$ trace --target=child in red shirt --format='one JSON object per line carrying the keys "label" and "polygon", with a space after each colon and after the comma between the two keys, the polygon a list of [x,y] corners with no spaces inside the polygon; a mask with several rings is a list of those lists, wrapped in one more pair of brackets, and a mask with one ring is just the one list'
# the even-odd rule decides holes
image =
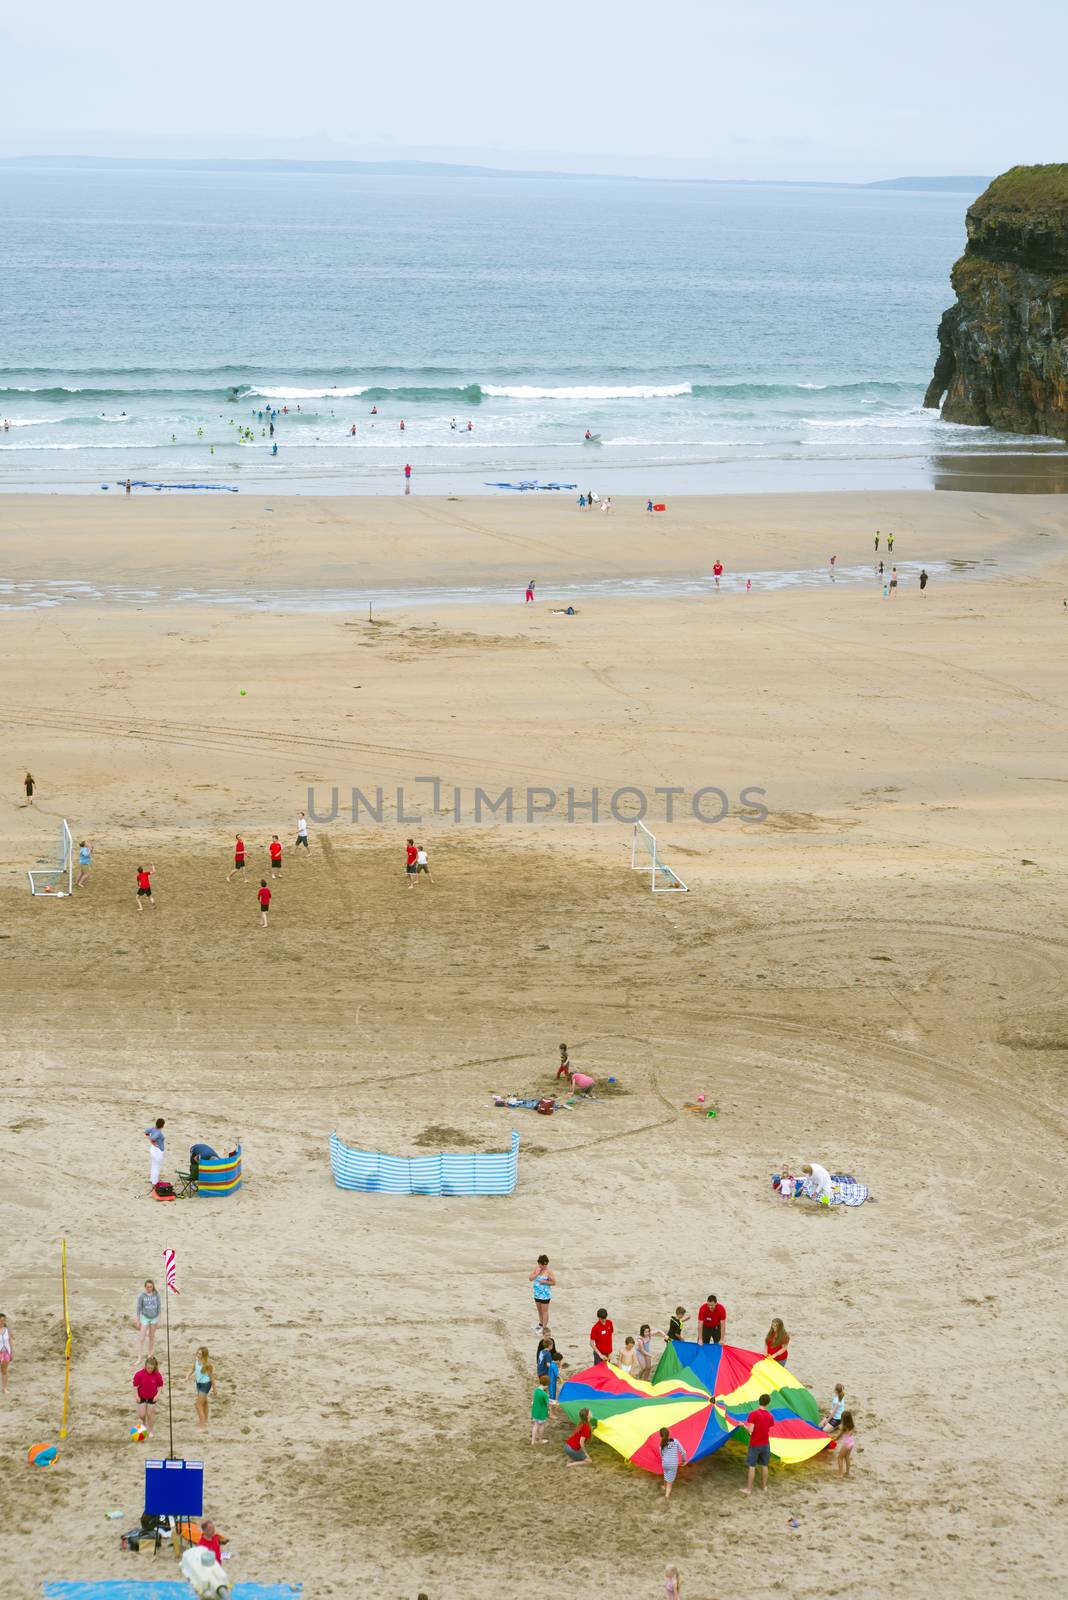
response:
{"label": "child in red shirt", "polygon": [[745,1496],[751,1495],[754,1483],[756,1468],[760,1466],[762,1474],[762,1489],[767,1490],[768,1470],[770,1459],[770,1433],[775,1420],[771,1411],[767,1409],[770,1399],[769,1395],[764,1394],[759,1397],[759,1406],[746,1417],[745,1425],[749,1433],[749,1445],[747,1453],[747,1486],[740,1491]]}
{"label": "child in red shirt", "polygon": [[591,1437],[592,1429],[590,1413],[588,1409],[582,1408],[579,1413],[579,1425],[565,1443],[564,1448],[569,1465],[590,1464],[590,1458],[584,1448],[585,1442]]}
{"label": "child in red shirt", "polygon": [[150,1438],[153,1433],[156,1397],[164,1385],[164,1379],[158,1368],[158,1362],[155,1357],[148,1357],[144,1366],[135,1373],[133,1383],[138,1402],[137,1407],[138,1418],[144,1425]]}
{"label": "child in red shirt", "polygon": [[227,875],[227,881],[231,880],[235,872],[243,871],[245,866],[245,846],[243,838],[239,835],[235,837],[233,868]]}
{"label": "child in red shirt", "polygon": [[595,1364],[606,1362],[611,1359],[614,1343],[614,1326],[605,1308],[599,1308],[597,1312],[597,1320],[590,1330],[590,1341]]}
{"label": "child in red shirt", "polygon": [[151,877],[154,871],[153,865],[146,868],[139,866],[136,871],[137,891],[137,904],[139,912],[143,911],[143,900],[147,898],[150,905],[154,905],[154,899],[152,891]]}
{"label": "child in red shirt", "polygon": [[409,838],[406,844],[406,872],[408,887],[414,889],[417,872],[418,856],[418,849],[413,839]]}
{"label": "child in red shirt", "polygon": [[265,929],[268,925],[268,912],[272,897],[272,893],[265,880],[261,880],[257,894],[261,915],[261,927]]}
{"label": "child in red shirt", "polygon": [[272,874],[275,877],[282,867],[282,846],[277,836],[273,836],[269,849]]}

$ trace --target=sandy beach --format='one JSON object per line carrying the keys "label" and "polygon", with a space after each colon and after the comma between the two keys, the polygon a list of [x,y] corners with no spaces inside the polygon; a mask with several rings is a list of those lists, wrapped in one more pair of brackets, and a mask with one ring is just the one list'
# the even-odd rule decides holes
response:
{"label": "sandy beach", "polygon": [[[1042,1428],[999,1425],[1025,1379],[1054,1417],[1060,1392],[1042,1388],[1064,1269],[1065,920],[1068,507],[1057,495],[856,494],[679,499],[660,517],[625,499],[607,516],[554,499],[5,497],[0,501],[0,952],[0,1296],[17,1354],[1,1407],[0,1555],[12,1597],[39,1595],[42,1580],[148,1575],[152,1557],[118,1552],[118,1532],[137,1521],[145,1445],[130,1444],[137,1291],[174,1247],[182,1293],[170,1306],[176,1447],[206,1461],[209,1511],[231,1541],[233,1579],[303,1582],[305,1597],[662,1595],[664,1562],[678,1561],[688,1600],[775,1596],[1054,1593],[1067,1555]],[[621,1337],[717,1291],[729,1310],[729,1342],[758,1349],[773,1315],[792,1332],[790,1368],[825,1402],[841,1380],[858,1423],[857,1463],[844,1484],[826,1459],[772,1471],[769,1493],[743,1501],[744,1455],[734,1444],[682,1474],[674,1496],[594,1441],[591,1470],[565,1468],[557,1418],[543,1450],[528,1442],[535,1328],[527,1273],[544,1249],[559,1278],[551,1326],[571,1367],[587,1366],[588,1327],[605,1304]],[[513,1126],[522,1136],[519,1186],[511,1199],[400,1199],[340,1192],[330,1179],[328,1135],[396,1154],[505,1149]],[[244,1148],[248,1181],[231,1200],[153,1201],[143,1128],[165,1116],[169,1175],[195,1140]],[[781,1204],[768,1183],[783,1160],[855,1172],[875,1200],[847,1214]],[[69,901],[31,899],[24,871],[49,850],[62,817],[95,848],[90,882]],[[492,1092],[552,1093],[558,1041],[615,1092],[551,1117],[494,1108]],[[58,1250],[67,1239],[74,1330],[70,1433],[52,1470],[30,1471],[26,1447],[57,1436],[63,1374]],[[688,895],[654,895],[629,862],[635,793]],[[218,1396],[207,1436],[196,1434],[188,1366],[204,1342],[217,1360]],[[267,932],[260,930],[254,895],[273,833],[287,844]],[[893,531],[904,582],[891,600],[874,574],[873,530]],[[435,881],[407,891],[402,843],[413,832],[428,846]],[[704,592],[643,598],[597,585],[684,578]],[[514,820],[477,812],[476,794],[512,789]],[[154,864],[157,905],[137,913],[133,871]],[[244,881],[225,882],[236,831],[250,850]],[[352,789],[381,802],[382,820],[352,819]],[[313,814],[308,855],[292,848],[298,811]],[[713,560],[754,590],[711,589]],[[699,1120],[682,1108],[702,1091],[720,1114]],[[829,556],[867,578],[831,583]],[[570,618],[552,607],[588,584]],[[768,574],[813,574],[779,589]],[[938,572],[921,596],[916,565]]]}

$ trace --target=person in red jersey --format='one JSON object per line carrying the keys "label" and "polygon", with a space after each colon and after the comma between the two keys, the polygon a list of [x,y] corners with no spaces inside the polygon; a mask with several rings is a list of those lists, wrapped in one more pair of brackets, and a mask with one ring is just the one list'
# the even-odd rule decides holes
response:
{"label": "person in red jersey", "polygon": [[227,875],[228,883],[236,872],[244,871],[245,866],[245,844],[240,834],[235,837],[233,867]]}
{"label": "person in red jersey", "polygon": [[139,912],[143,911],[143,901],[147,899],[148,903],[153,906],[155,905],[152,889],[151,878],[155,868],[151,865],[146,868],[141,866],[136,869],[137,895],[137,904]]}
{"label": "person in red jersey", "polygon": [[282,868],[282,846],[279,840],[278,836],[273,836],[269,849],[270,860],[272,875],[276,877]]}
{"label": "person in red jersey", "polygon": [[268,886],[266,880],[261,880],[257,894],[260,910],[262,928],[268,928],[268,914],[272,896],[272,892]]}
{"label": "person in red jersey", "polygon": [[760,1465],[762,1476],[762,1489],[767,1490],[768,1470],[770,1459],[770,1433],[775,1419],[768,1407],[770,1398],[766,1393],[759,1397],[758,1408],[749,1414],[745,1422],[749,1435],[749,1446],[747,1452],[747,1486],[740,1491],[745,1496],[751,1495],[754,1483],[756,1468]]}
{"label": "person in red jersey", "polygon": [[406,872],[408,888],[415,889],[418,861],[418,849],[413,839],[409,838],[406,844]]}
{"label": "person in red jersey", "polygon": [[713,572],[716,589],[720,588],[720,579],[723,573],[723,563],[717,559],[713,566]]}

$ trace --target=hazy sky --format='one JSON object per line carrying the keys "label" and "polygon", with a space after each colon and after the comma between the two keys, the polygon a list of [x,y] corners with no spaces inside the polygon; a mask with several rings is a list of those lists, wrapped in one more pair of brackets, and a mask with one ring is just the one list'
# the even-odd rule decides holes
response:
{"label": "hazy sky", "polygon": [[0,19],[1,153],[434,158],[652,174],[864,180],[909,173],[994,173],[1018,162],[1068,160],[1065,62],[1068,57],[1068,3],[1042,0],[1018,7],[999,0],[672,0],[539,0],[240,0],[184,0],[162,8],[128,0],[52,0],[40,7],[6,6]]}

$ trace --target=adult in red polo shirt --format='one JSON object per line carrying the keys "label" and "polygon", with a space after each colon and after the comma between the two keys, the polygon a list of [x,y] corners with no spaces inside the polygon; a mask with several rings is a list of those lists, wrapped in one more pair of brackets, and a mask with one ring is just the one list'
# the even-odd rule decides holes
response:
{"label": "adult in red polo shirt", "polygon": [[698,1318],[701,1334],[701,1343],[705,1345],[712,1343],[718,1344],[722,1341],[727,1314],[724,1306],[718,1302],[718,1296],[713,1292],[708,1295],[706,1301],[699,1309]]}
{"label": "adult in red polo shirt", "polygon": [[605,1308],[598,1308],[597,1319],[590,1331],[590,1341],[595,1364],[608,1361],[612,1354],[614,1346],[614,1326]]}
{"label": "adult in red polo shirt", "polygon": [[749,1433],[749,1445],[747,1453],[747,1487],[740,1491],[745,1495],[750,1495],[753,1489],[756,1467],[760,1466],[762,1474],[762,1488],[766,1491],[770,1458],[770,1434],[775,1419],[768,1407],[770,1398],[766,1393],[759,1397],[759,1406],[747,1416],[745,1425]]}
{"label": "adult in red polo shirt", "polygon": [[209,1550],[214,1554],[216,1561],[222,1563],[222,1556],[221,1539],[212,1521],[208,1520],[201,1523],[199,1544],[200,1548]]}

